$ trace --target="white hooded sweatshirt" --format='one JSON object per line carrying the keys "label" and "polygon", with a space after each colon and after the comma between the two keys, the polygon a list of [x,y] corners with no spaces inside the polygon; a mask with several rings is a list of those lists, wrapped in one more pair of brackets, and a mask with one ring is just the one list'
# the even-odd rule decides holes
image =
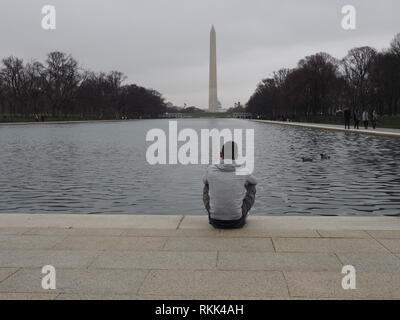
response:
{"label": "white hooded sweatshirt", "polygon": [[204,183],[209,185],[210,209],[210,214],[212,219],[225,221],[230,220],[239,220],[242,216],[242,204],[246,194],[246,190],[245,186],[248,184],[257,185],[257,180],[252,174],[244,175],[237,175],[235,170],[241,166],[234,163],[226,164],[221,160],[220,164],[213,165],[209,166],[203,180]]}

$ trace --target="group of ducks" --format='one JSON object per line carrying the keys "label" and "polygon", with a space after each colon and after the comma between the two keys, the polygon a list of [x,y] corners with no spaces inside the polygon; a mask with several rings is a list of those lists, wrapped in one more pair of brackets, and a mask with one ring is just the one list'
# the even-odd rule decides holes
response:
{"label": "group of ducks", "polygon": [[[308,157],[302,157],[302,161],[305,162],[313,162],[314,160],[314,158]],[[329,160],[330,158],[330,156],[326,154],[320,154],[321,160]]]}

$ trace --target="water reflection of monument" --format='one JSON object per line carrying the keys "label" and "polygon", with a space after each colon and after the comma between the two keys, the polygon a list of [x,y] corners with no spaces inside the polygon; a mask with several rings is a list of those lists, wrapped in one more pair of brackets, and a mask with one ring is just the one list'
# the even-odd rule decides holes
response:
{"label": "water reflection of monument", "polygon": [[216,34],[214,26],[212,26],[210,34],[210,62],[209,85],[209,112],[222,112],[222,107],[220,101],[218,100],[217,87],[217,65],[216,42]]}

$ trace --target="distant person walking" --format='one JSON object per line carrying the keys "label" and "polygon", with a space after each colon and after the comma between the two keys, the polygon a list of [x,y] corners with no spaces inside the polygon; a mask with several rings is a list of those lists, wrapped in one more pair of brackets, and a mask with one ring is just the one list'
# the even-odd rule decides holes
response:
{"label": "distant person walking", "polygon": [[234,162],[238,154],[238,148],[235,142],[230,141],[225,143],[220,154],[221,159],[219,164],[209,166],[203,180],[204,184],[203,197],[204,204],[209,216],[209,222],[214,228],[221,229],[235,229],[242,228],[246,223],[246,218],[255,201],[256,189],[257,180],[251,174],[243,175],[238,175],[236,171],[240,166]]}
{"label": "distant person walking", "polygon": [[368,129],[369,121],[369,116],[368,111],[364,110],[363,114],[362,115],[362,119],[364,123],[364,128],[367,129]]}
{"label": "distant person walking", "polygon": [[363,115],[361,111],[358,111],[358,126],[360,126],[362,122],[362,115]]}
{"label": "distant person walking", "polygon": [[345,127],[345,129],[350,129],[350,124],[351,114],[349,109],[347,107],[344,111]]}
{"label": "distant person walking", "polygon": [[371,120],[373,128],[374,129],[376,129],[378,118],[378,113],[374,110],[373,109]]}
{"label": "distant person walking", "polygon": [[356,109],[353,110],[353,115],[354,129],[359,129],[360,119],[359,111]]}

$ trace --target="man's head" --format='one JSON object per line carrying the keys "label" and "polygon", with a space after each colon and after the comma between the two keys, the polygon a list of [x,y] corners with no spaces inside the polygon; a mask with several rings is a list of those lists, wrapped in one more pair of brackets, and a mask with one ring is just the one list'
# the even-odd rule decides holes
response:
{"label": "man's head", "polygon": [[233,160],[237,159],[238,153],[238,148],[237,144],[233,141],[229,141],[224,144],[221,151],[220,156],[223,159]]}

